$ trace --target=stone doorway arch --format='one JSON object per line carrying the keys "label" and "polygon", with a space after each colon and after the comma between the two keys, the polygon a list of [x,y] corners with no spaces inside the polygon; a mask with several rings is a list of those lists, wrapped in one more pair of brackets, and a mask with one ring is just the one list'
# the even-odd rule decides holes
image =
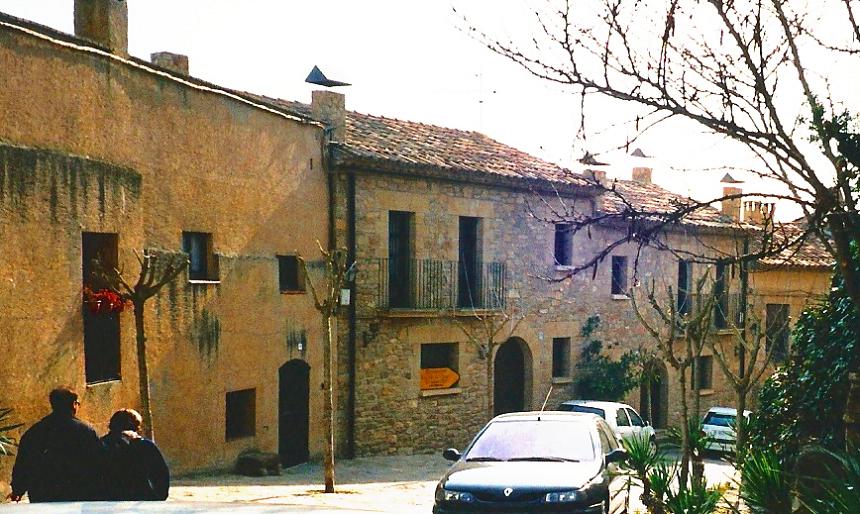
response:
{"label": "stone doorway arch", "polygon": [[493,382],[494,415],[527,410],[531,407],[532,385],[532,355],[525,341],[517,337],[513,337],[500,345],[494,356],[494,373]]}
{"label": "stone doorway arch", "polygon": [[655,428],[666,428],[668,420],[668,373],[665,364],[655,359],[645,366],[644,379],[640,385],[640,414]]}

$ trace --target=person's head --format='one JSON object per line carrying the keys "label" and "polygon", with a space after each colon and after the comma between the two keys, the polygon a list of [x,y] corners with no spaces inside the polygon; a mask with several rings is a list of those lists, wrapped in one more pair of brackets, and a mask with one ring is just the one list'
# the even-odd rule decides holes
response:
{"label": "person's head", "polygon": [[142,416],[136,410],[130,409],[121,409],[114,413],[110,420],[108,428],[110,432],[120,432],[129,431],[138,432],[142,424]]}
{"label": "person's head", "polygon": [[69,415],[75,415],[80,404],[78,399],[78,395],[75,391],[68,387],[63,386],[54,389],[50,392],[49,397],[50,404],[53,412],[58,414]]}

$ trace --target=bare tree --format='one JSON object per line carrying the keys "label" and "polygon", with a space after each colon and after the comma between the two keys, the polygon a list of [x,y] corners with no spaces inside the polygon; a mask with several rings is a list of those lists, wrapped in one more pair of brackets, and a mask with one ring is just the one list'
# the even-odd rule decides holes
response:
{"label": "bare tree", "polygon": [[156,295],[162,287],[171,282],[188,267],[188,258],[185,254],[177,255],[160,255],[153,251],[145,251],[142,255],[135,251],[135,255],[139,264],[139,271],[135,280],[128,280],[121,269],[114,267],[108,268],[104,266],[100,259],[96,259],[93,267],[95,275],[111,289],[133,305],[136,335],[136,347],[139,381],[139,391],[145,436],[151,439],[155,438],[152,414],[150,384],[147,357],[145,326],[145,305],[148,299]]}
{"label": "bare tree", "polygon": [[[608,247],[631,241],[654,246],[669,245],[661,236],[667,228],[693,218],[715,201],[736,201],[746,197],[767,198],[792,202],[803,211],[807,223],[802,231],[782,230],[780,223],[757,233],[759,241],[737,260],[751,262],[765,256],[788,255],[813,237],[826,247],[845,279],[845,288],[855,307],[860,307],[860,272],[851,249],[860,243],[857,178],[860,173],[860,139],[850,103],[853,93],[846,80],[832,80],[839,69],[856,69],[860,55],[860,3],[854,0],[706,0],[695,2],[664,0],[574,2],[570,0],[547,0],[522,18],[518,26],[534,21],[523,34],[503,38],[466,22],[470,29],[492,50],[518,64],[534,76],[577,90],[583,107],[595,97],[624,103],[634,115],[628,122],[636,134],[618,146],[624,148],[645,133],[671,119],[691,123],[720,138],[737,143],[761,164],[748,172],[781,185],[782,194],[764,190],[726,195],[703,202],[679,202],[656,209],[642,209],[620,199],[625,206],[618,212],[581,220],[570,215],[575,230],[618,220],[633,227]],[[860,428],[860,416],[846,411],[846,425],[855,433]],[[601,252],[580,268],[595,267],[609,252]],[[585,108],[579,121],[581,137],[587,135]],[[854,372],[851,397],[860,392]],[[614,187],[606,187],[608,195],[624,196]]]}
{"label": "bare tree", "polygon": [[[688,399],[691,385],[693,389],[693,411],[697,417],[700,409],[700,398],[698,392],[698,370],[696,364],[713,333],[712,322],[716,295],[705,293],[709,275],[703,274],[695,283],[696,300],[679,306],[678,298],[670,285],[663,291],[658,291],[654,280],[644,286],[644,291],[632,291],[631,298],[633,309],[641,324],[656,343],[657,352],[664,361],[675,370],[675,376],[681,392],[681,408],[682,422],[681,427],[682,459],[680,474],[681,484],[687,484],[691,460],[701,456],[693,455],[690,444],[690,427],[691,411]],[[694,478],[700,479],[702,467],[694,465]],[[644,296],[645,306],[640,306],[641,299],[637,300],[637,296]],[[692,384],[688,384],[688,375]]]}
{"label": "bare tree", "polygon": [[307,262],[301,255],[297,254],[304,279],[312,294],[314,305],[321,315],[324,340],[323,345],[324,406],[323,421],[323,428],[326,439],[324,454],[324,469],[325,493],[335,493],[334,432],[334,402],[333,398],[334,340],[333,322],[340,306],[342,289],[350,270],[346,249],[324,250],[321,244],[317,242],[322,259],[323,273],[322,279],[316,284]]}

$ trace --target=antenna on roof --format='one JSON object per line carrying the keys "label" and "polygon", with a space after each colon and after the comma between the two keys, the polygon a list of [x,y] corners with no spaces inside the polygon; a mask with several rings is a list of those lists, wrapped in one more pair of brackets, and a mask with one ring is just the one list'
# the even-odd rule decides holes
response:
{"label": "antenna on roof", "polygon": [[315,65],[305,80],[308,83],[329,87],[348,86],[352,84],[333,80],[327,78],[319,68]]}
{"label": "antenna on roof", "polygon": [[537,418],[537,422],[541,420],[541,417],[540,417],[544,410],[549,399],[553,389],[553,385],[551,384],[548,392],[543,403]]}

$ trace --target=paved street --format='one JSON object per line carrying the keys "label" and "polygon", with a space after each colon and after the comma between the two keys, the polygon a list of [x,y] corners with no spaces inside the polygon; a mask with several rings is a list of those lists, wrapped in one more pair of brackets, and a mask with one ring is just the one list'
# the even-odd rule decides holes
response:
{"label": "paved street", "polygon": [[[408,514],[415,513],[428,514],[432,509],[434,486],[449,464],[439,455],[419,455],[413,456],[375,457],[338,461],[337,466],[337,494],[322,494],[322,470],[320,464],[304,464],[285,470],[281,476],[267,477],[243,477],[231,475],[201,476],[177,480],[171,490],[170,501],[232,502],[241,501],[264,505],[292,506],[297,512],[307,507],[329,511],[378,512]],[[729,482],[733,469],[727,464],[710,458],[706,464],[706,474],[710,484]],[[631,510],[635,513],[635,504]]]}

